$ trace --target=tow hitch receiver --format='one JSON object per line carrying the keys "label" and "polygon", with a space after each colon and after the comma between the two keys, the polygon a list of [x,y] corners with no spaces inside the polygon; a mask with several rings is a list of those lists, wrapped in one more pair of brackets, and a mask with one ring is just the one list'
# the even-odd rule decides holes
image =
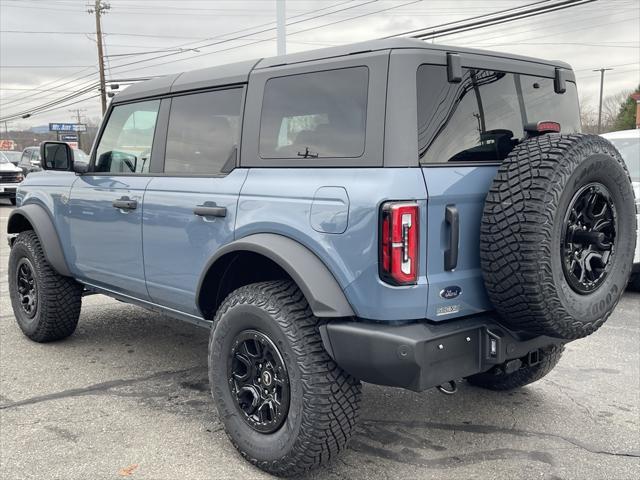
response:
{"label": "tow hitch receiver", "polygon": [[535,350],[528,353],[528,358],[527,360],[528,366],[533,366],[538,364],[541,360],[541,353],[539,348]]}

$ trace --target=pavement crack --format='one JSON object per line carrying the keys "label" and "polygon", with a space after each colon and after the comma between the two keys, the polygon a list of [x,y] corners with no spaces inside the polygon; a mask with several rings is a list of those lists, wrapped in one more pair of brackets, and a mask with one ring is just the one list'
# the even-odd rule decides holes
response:
{"label": "pavement crack", "polygon": [[127,379],[121,379],[98,383],[86,387],[70,389],[59,392],[33,397],[11,403],[0,405],[0,410],[5,410],[27,405],[31,405],[48,401],[88,395],[94,395],[119,387],[131,385],[151,380],[180,375],[203,369],[201,366],[186,369],[171,371],[164,371],[158,372],[142,377]]}
{"label": "pavement crack", "polygon": [[558,434],[552,433],[486,425],[458,424],[448,424],[432,422],[391,420],[363,419],[362,424],[382,424],[409,427],[418,427],[422,428],[454,431],[463,431],[469,433],[489,434],[494,433],[499,433],[525,437],[536,437],[544,439],[555,439],[560,440],[593,454],[605,455],[619,457],[640,458],[640,453],[630,452],[613,452],[604,450],[600,450],[595,447],[586,444],[576,439]]}

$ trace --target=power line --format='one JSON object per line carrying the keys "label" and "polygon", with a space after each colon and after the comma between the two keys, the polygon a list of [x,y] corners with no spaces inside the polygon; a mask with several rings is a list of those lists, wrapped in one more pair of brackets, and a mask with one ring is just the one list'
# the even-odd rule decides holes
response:
{"label": "power line", "polygon": [[[584,18],[580,18],[581,14],[591,15],[600,8],[597,3],[588,11],[578,12],[567,22],[565,18],[560,23],[548,22],[537,28],[528,28],[525,30],[522,29],[522,25],[514,25],[500,28],[500,33],[483,38],[483,42],[495,39],[500,39],[506,36],[510,37],[541,30],[545,30],[544,37],[546,37],[592,28],[589,26],[573,30],[568,30],[564,27],[561,32],[554,33],[550,33],[546,31],[550,27],[562,27],[565,25],[572,25],[595,19],[600,19],[602,16],[601,12],[592,17]],[[471,34],[463,35],[456,34],[451,40],[457,42],[467,40],[476,40],[476,35],[472,33]],[[612,13],[613,16],[619,14],[628,15],[628,11],[620,10]],[[602,10],[609,12],[611,8],[607,5],[603,5]],[[525,40],[529,38],[540,38],[539,36],[535,36],[517,40]]]}
{"label": "power line", "polygon": [[[324,11],[350,3],[352,3],[356,0],[349,0],[340,2],[328,6],[309,11],[303,14],[294,15],[289,19],[297,18]],[[215,38],[219,38],[237,33],[244,32],[269,25],[273,25],[274,22],[269,22],[263,24],[228,33],[220,37],[207,38],[203,39],[199,39],[199,42],[210,40]],[[59,85],[53,85],[56,86],[63,86],[83,79],[94,75],[85,75]],[[24,96],[16,99],[8,103],[13,103],[26,98],[32,98],[40,95],[36,93],[30,95]],[[189,42],[189,43],[178,45],[178,47],[194,44],[198,42]],[[359,4],[355,6],[361,6],[368,3],[372,3],[372,0]],[[166,38],[195,38],[193,37],[163,37]],[[50,85],[58,80],[47,83],[39,86]],[[318,17],[312,17],[306,20],[311,20]],[[146,59],[146,60],[150,61],[154,58]],[[151,35],[151,37],[157,37],[159,36]],[[70,77],[63,77],[62,80]],[[66,33],[64,32],[54,32],[57,33]],[[251,35],[255,34],[254,31]],[[5,107],[7,104],[5,101]]]}
{"label": "power line", "polygon": [[[129,72],[139,70],[143,68],[148,68],[166,65],[167,64],[190,60],[201,57],[213,54],[231,50],[269,41],[276,40],[278,37],[268,37],[270,38],[261,39],[238,46],[216,50],[180,59],[152,64],[137,68],[125,70],[125,72]],[[405,6],[411,4],[420,2],[423,0],[413,0],[402,4],[371,12],[328,23],[321,25],[308,28],[289,33],[288,36],[294,35],[305,32],[338,24],[378,13]],[[272,28],[263,31],[241,36],[207,45],[210,46],[248,38],[246,37],[273,30]],[[170,56],[173,54],[168,54],[152,58],[129,63],[130,64],[120,64],[113,69],[130,65],[148,62],[160,58]],[[288,23],[287,26],[296,23],[302,23],[299,20],[298,22]]]}
{"label": "power line", "polygon": [[12,68],[31,69],[46,68],[50,69],[55,68],[55,69],[78,68],[89,68],[93,65],[0,65],[0,68]]}
{"label": "power line", "polygon": [[[368,13],[347,19],[345,19],[318,26],[292,33],[292,34],[301,33],[302,31],[306,31],[315,29],[319,28],[323,28],[330,25],[340,23],[365,16],[366,16],[401,7],[406,5],[420,2],[421,0],[414,0],[402,4]],[[328,12],[328,13],[307,19],[301,20],[295,22],[291,22],[287,25],[301,23],[309,20],[326,16],[335,13],[336,11]],[[131,62],[127,64],[121,64],[114,67],[114,70],[126,66],[134,64],[143,63],[153,60],[153,58],[151,59],[142,60],[134,62]],[[346,8],[341,10],[346,10],[367,4],[375,2],[379,0],[370,0],[370,1]],[[17,114],[13,114],[12,116],[6,118],[15,118],[21,116],[27,112],[22,112]],[[200,56],[212,54],[218,52],[216,51],[190,57],[190,59]],[[250,43],[258,43],[263,42],[268,40],[262,39]],[[243,46],[247,46],[248,44],[243,45],[229,48],[232,49],[239,48]],[[221,42],[214,42],[213,45],[220,43],[224,43],[225,41]],[[36,109],[39,107],[35,107],[31,109],[28,112]],[[270,31],[274,29],[271,28],[263,31]],[[261,32],[255,32],[250,35],[254,35]],[[161,64],[172,63],[170,62],[164,62]],[[164,55],[160,57],[168,56],[169,55]],[[233,40],[232,38],[227,41]],[[157,65],[150,65],[152,66],[158,66]],[[146,68],[147,66],[140,68]]]}
{"label": "power line", "polygon": [[[62,80],[66,79],[71,77],[63,77],[59,79],[39,85],[40,88],[45,86],[55,84],[51,88],[57,88],[77,83],[81,80],[92,77],[96,74],[91,72],[90,74],[72,78],[72,79],[63,83],[55,83]],[[9,105],[24,101],[29,98],[40,97],[42,96],[42,93],[35,92],[31,94],[22,96],[17,98],[13,97],[7,98],[1,105],[5,107]],[[29,102],[28,103],[32,102],[33,100]]]}
{"label": "power line", "polygon": [[486,27],[499,25],[513,21],[536,16],[582,5],[594,2],[598,0],[567,0],[550,6],[543,6],[520,12],[504,15],[496,18],[477,21],[465,26],[457,27],[450,27],[436,32],[426,33],[414,36],[415,38],[426,39],[432,39],[447,35],[454,33],[460,33]]}
{"label": "power line", "polygon": [[[378,2],[380,0],[369,0],[362,3],[325,13],[309,18],[286,23],[287,27],[301,23],[331,15],[363,6],[369,4]],[[239,40],[252,35],[257,35],[275,30],[274,26],[259,31],[236,36],[235,37],[222,39],[211,43],[196,46],[195,48],[200,49],[206,48]],[[184,54],[186,52],[172,52],[147,59],[116,65],[113,69],[151,61],[158,59]],[[388,10],[384,9],[364,14],[369,15]],[[189,43],[176,46],[177,47],[192,45],[199,42],[191,42]],[[423,0],[414,0],[403,5],[421,2]],[[196,55],[189,58],[196,58],[203,55]],[[332,23],[333,24],[339,23],[347,20],[343,20]],[[245,29],[237,32],[240,33],[249,29]],[[270,22],[266,25],[272,25],[274,22]],[[399,6],[389,7],[392,8],[399,8]]]}
{"label": "power line", "polygon": [[547,2],[551,0],[540,0],[535,2],[506,9],[483,14],[465,19],[458,20],[437,25],[430,27],[426,27],[403,32],[383,37],[384,39],[410,35],[428,30],[431,30],[435,28],[439,28],[447,26],[452,25],[466,21],[474,20],[490,16],[509,12],[521,9],[525,7],[539,4]]}
{"label": "power line", "polygon": [[76,98],[90,92],[98,85],[94,84],[83,89],[52,101],[36,107],[30,108],[29,109],[0,118],[0,121],[4,121],[24,117],[25,115],[30,116],[42,110]]}

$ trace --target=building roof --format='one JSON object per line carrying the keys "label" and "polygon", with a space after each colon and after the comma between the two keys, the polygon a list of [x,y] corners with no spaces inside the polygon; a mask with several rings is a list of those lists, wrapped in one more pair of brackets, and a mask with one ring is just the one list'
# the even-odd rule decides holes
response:
{"label": "building roof", "polygon": [[247,82],[250,72],[254,69],[260,69],[283,65],[298,63],[369,52],[397,49],[419,49],[435,51],[472,54],[523,61],[549,66],[571,69],[570,65],[559,61],[544,60],[536,58],[478,49],[449,46],[429,43],[422,40],[409,38],[391,38],[363,42],[302,52],[211,67],[156,78],[133,85],[114,97],[114,104],[135,99],[200,88],[211,87]]}

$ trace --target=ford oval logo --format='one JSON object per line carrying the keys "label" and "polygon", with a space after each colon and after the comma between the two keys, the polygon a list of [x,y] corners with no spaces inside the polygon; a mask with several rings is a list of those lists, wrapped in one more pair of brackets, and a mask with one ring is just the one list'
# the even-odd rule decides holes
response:
{"label": "ford oval logo", "polygon": [[462,293],[462,289],[458,286],[449,286],[447,287],[446,287],[440,291],[440,297],[447,300],[457,298]]}

